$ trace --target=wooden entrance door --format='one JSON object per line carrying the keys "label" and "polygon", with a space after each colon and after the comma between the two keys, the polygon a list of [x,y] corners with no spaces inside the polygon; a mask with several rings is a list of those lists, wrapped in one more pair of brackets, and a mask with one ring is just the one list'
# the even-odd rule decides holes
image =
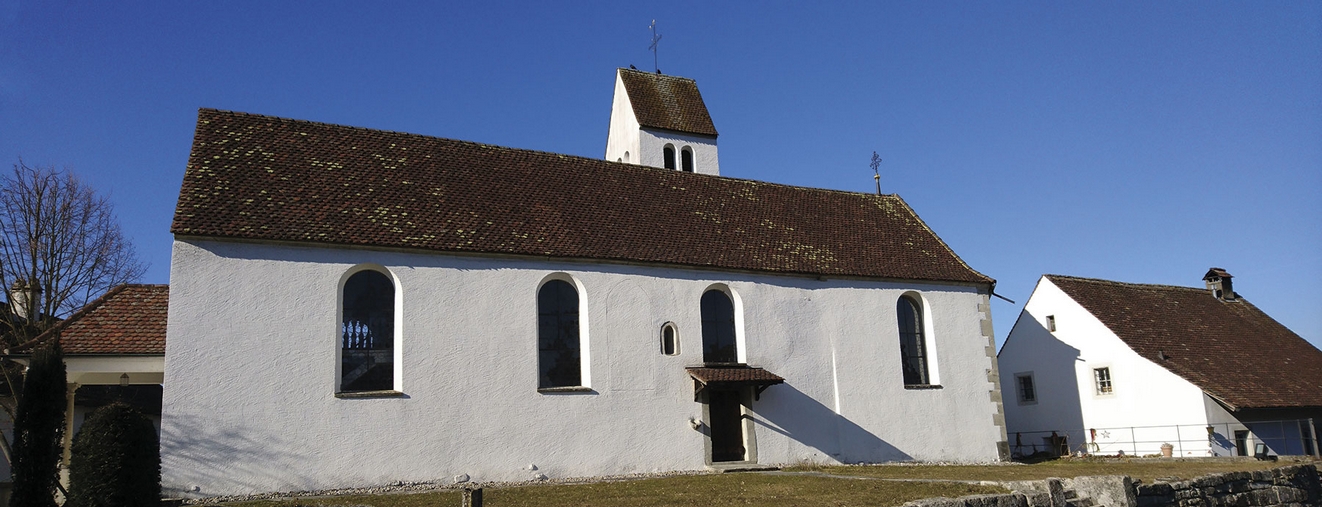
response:
{"label": "wooden entrance door", "polygon": [[739,391],[731,390],[714,390],[708,392],[709,400],[709,419],[711,435],[712,462],[718,462],[741,461],[745,460],[744,428]]}

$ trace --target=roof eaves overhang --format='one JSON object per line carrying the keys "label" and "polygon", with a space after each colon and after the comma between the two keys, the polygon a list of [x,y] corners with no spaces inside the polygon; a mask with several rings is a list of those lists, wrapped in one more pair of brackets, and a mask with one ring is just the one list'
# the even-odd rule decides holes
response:
{"label": "roof eaves overhang", "polygon": [[309,248],[340,248],[467,257],[490,258],[517,260],[537,260],[589,264],[604,264],[673,269],[688,269],[700,271],[815,279],[819,281],[836,280],[864,281],[894,283],[910,283],[970,287],[977,289],[986,289],[989,293],[994,289],[995,280],[990,278],[986,281],[872,276],[814,272],[746,269],[697,264],[650,262],[619,258],[569,257],[460,250],[445,250],[350,243],[284,240],[174,233],[176,241],[207,241],[304,247]]}

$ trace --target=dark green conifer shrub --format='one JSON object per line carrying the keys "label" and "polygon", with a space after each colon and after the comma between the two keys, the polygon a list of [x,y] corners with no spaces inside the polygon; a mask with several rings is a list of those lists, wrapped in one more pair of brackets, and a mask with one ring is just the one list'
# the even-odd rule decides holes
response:
{"label": "dark green conifer shrub", "polygon": [[13,456],[12,465],[13,487],[10,502],[11,507],[55,507],[54,493],[58,480],[58,468],[62,455],[62,440],[67,402],[66,372],[61,348],[57,339],[37,349],[31,358],[24,382],[22,394],[16,408],[13,436]]}
{"label": "dark green conifer shrub", "polygon": [[151,420],[127,404],[116,402],[98,409],[87,418],[74,440],[70,465],[70,479],[69,498],[64,507],[154,507],[160,504],[160,468],[159,439]]}

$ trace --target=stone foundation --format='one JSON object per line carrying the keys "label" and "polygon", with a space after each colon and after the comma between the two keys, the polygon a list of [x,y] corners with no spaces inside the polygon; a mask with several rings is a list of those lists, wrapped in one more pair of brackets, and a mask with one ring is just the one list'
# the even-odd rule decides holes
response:
{"label": "stone foundation", "polygon": [[1259,471],[1216,474],[1185,481],[1142,484],[1126,476],[1105,476],[1007,482],[1000,484],[1013,492],[1005,495],[978,495],[954,499],[934,498],[905,503],[905,507],[1287,507],[1322,506],[1322,482],[1316,465],[1306,464]]}

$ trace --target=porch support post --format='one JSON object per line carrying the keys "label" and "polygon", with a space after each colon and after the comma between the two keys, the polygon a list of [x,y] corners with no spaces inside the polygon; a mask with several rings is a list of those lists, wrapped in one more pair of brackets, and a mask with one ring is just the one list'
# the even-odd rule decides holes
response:
{"label": "porch support post", "polygon": [[1322,457],[1322,446],[1320,446],[1317,431],[1317,427],[1313,418],[1309,417],[1308,420],[1308,424],[1311,434],[1313,451],[1315,457]]}
{"label": "porch support post", "polygon": [[63,453],[61,467],[67,469],[71,456],[71,446],[73,435],[76,390],[81,386],[77,383],[68,383],[67,386],[65,424],[64,432],[62,440],[62,445]]}

